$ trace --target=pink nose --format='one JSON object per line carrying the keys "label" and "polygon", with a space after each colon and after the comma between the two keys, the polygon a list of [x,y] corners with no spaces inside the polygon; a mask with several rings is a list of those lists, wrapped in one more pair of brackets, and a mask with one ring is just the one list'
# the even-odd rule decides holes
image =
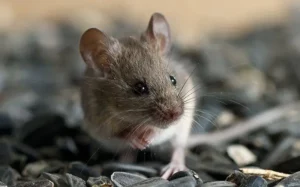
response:
{"label": "pink nose", "polygon": [[167,110],[163,112],[163,118],[166,120],[175,120],[179,118],[182,114],[183,113],[183,109],[179,107],[175,108],[172,109],[168,110]]}

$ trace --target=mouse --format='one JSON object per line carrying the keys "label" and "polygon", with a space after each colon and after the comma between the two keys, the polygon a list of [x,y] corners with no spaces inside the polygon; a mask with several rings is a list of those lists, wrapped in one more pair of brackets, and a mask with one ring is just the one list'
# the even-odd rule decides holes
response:
{"label": "mouse", "polygon": [[159,145],[167,141],[171,142],[173,149],[172,155],[169,163],[162,169],[161,174],[162,178],[168,178],[176,172],[186,170],[185,159],[185,153],[188,139],[194,120],[194,115],[199,91],[196,91],[197,84],[193,78],[191,65],[184,61],[177,60],[171,56],[172,43],[170,25],[163,14],[156,12],[151,15],[148,25],[139,35],[122,37],[118,38],[111,36],[97,28],[91,28],[85,31],[80,38],[79,49],[82,58],[85,63],[85,69],[80,90],[81,96],[81,105],[83,110],[84,118],[83,129],[94,138],[100,141],[115,142],[123,148],[130,147],[138,150],[142,150],[152,146]]}

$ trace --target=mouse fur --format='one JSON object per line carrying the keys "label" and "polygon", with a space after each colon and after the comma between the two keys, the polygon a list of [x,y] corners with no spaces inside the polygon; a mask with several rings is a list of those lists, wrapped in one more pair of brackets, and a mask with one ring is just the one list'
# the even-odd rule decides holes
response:
{"label": "mouse fur", "polygon": [[[194,113],[196,105],[196,99],[199,94],[195,90],[195,85],[191,69],[192,65],[186,61],[180,61],[175,59],[170,55],[171,39],[169,26],[163,15],[156,13],[152,15],[147,28],[140,36],[133,36],[117,39],[104,33],[96,28],[89,29],[82,35],[80,43],[80,52],[86,64],[86,70],[82,81],[81,92],[81,99],[84,116],[84,129],[95,138],[98,140],[109,142],[118,142],[122,143],[122,147],[126,142],[121,135],[124,131],[127,136],[134,135],[135,131],[146,128],[145,132],[148,132],[148,128],[154,133],[148,143],[155,146],[168,140],[172,140],[174,146],[185,147],[187,137],[192,126]],[[141,91],[136,94],[136,86],[139,90],[143,90],[143,84],[147,87],[146,91]],[[173,84],[175,80],[171,78],[175,78],[176,85]]]}

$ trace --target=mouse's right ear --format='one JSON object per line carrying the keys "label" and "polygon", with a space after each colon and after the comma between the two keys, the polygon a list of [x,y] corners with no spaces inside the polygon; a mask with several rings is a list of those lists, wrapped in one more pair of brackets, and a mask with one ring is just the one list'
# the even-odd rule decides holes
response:
{"label": "mouse's right ear", "polygon": [[142,35],[142,39],[145,40],[160,51],[162,54],[166,54],[170,49],[171,43],[171,34],[169,24],[163,14],[159,13],[153,13],[151,17],[146,30]]}
{"label": "mouse's right ear", "polygon": [[118,54],[117,53],[118,48],[119,44],[115,39],[111,38],[106,35],[101,31],[95,28],[91,28],[84,32],[85,33],[81,36],[80,43],[80,53],[87,66],[93,69],[98,73],[104,76],[108,74],[109,72],[110,67],[110,63],[114,55]]}

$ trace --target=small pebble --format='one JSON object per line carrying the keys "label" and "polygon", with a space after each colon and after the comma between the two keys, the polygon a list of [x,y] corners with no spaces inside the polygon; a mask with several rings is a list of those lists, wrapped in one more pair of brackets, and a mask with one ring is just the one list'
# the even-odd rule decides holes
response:
{"label": "small pebble", "polygon": [[279,182],[276,186],[275,184],[275,187],[296,187],[300,186],[300,172],[295,172],[297,173],[294,173],[288,177]]}
{"label": "small pebble", "polygon": [[243,166],[251,164],[255,162],[256,162],[257,158],[256,157],[249,149],[242,145],[231,145],[227,148],[227,152],[231,159],[232,158],[235,162],[235,163],[239,165],[239,166]]}
{"label": "small pebble", "polygon": [[113,187],[113,183],[112,182],[109,178],[104,176],[99,176],[101,177],[89,177],[87,181],[87,185],[89,185],[89,187]]}
{"label": "small pebble", "polygon": [[80,178],[75,176],[68,173],[64,174],[65,175],[53,174],[43,172],[40,178],[45,179],[47,179],[53,182],[55,186],[60,187],[86,187],[86,182]]}
{"label": "small pebble", "polygon": [[34,149],[31,147],[27,145],[20,142],[15,141],[14,143],[13,141],[13,148],[16,153],[22,155],[26,157],[26,161],[27,163],[32,162],[34,162],[41,159],[41,156],[39,152],[37,151],[39,150]]}
{"label": "small pebble", "polygon": [[12,147],[11,142],[8,141],[10,140],[4,139],[0,139],[0,165],[8,165],[12,163],[14,159],[14,155],[15,157]]}
{"label": "small pebble", "polygon": [[168,180],[163,179],[160,177],[155,177],[147,179],[146,179],[142,181],[129,186],[127,187],[147,187],[154,186],[152,187],[161,186],[168,186],[169,183]]}
{"label": "small pebble", "polygon": [[168,180],[170,181],[180,178],[190,176],[195,177],[193,178],[197,181],[196,182],[197,185],[203,183],[203,182],[199,177],[197,173],[191,170],[187,170],[189,171],[180,171],[172,175]]}
{"label": "small pebble", "polygon": [[66,132],[67,129],[65,125],[65,120],[61,116],[54,114],[45,114],[37,116],[36,116],[32,119],[23,125],[22,128],[19,133],[20,141],[35,148],[38,147],[49,145],[53,145],[55,141],[55,137],[61,135]]}
{"label": "small pebble", "polygon": [[0,181],[0,187],[7,187],[7,185]]}
{"label": "small pebble", "polygon": [[140,182],[146,179],[148,179],[147,178],[141,175],[131,173],[121,172],[115,172],[111,175],[111,179],[116,186],[119,187],[129,186],[136,183]]}
{"label": "small pebble", "polygon": [[165,184],[158,185],[158,187],[172,187],[176,186],[189,187],[195,187],[197,183],[194,177],[190,176],[185,176],[187,177],[183,177],[175,179]]}
{"label": "small pebble", "polygon": [[63,159],[70,160],[78,159],[77,158],[77,154],[78,156],[79,151],[74,141],[71,137],[58,137],[56,140],[56,144],[59,149],[61,153],[64,157]]}
{"label": "small pebble", "polygon": [[0,166],[0,181],[4,183],[9,186],[11,186],[15,185],[17,180],[21,177],[19,173],[14,169],[8,166]]}
{"label": "small pebble", "polygon": [[12,187],[54,187],[54,183],[48,180],[40,180],[38,181],[21,182],[16,185]]}
{"label": "small pebble", "polygon": [[100,176],[100,172],[98,172],[95,170],[94,170],[86,165],[80,162],[71,162],[68,167],[67,172],[75,176],[82,178],[84,180],[88,180],[89,177],[98,177]]}
{"label": "small pebble", "polygon": [[15,124],[14,123],[10,117],[9,115],[2,113],[0,113],[0,136],[7,135],[11,135],[13,132],[15,128]]}
{"label": "small pebble", "polygon": [[266,180],[259,176],[250,176],[248,177],[241,182],[243,183],[239,186],[242,187],[266,187],[268,186],[268,182]]}
{"label": "small pebble", "polygon": [[230,182],[224,181],[216,181],[212,182],[208,182],[200,185],[197,187],[237,187],[236,184]]}
{"label": "small pebble", "polygon": [[265,168],[272,168],[276,163],[281,162],[283,158],[287,158],[289,153],[290,152],[294,142],[295,142],[296,139],[293,137],[286,137],[277,144],[273,150],[266,155],[260,166],[260,167]]}
{"label": "small pebble", "polygon": [[48,166],[49,168],[49,164],[45,161],[40,161],[32,163],[26,165],[26,166],[22,172],[22,175],[25,176],[35,177],[35,178],[39,176]]}
{"label": "small pebble", "polygon": [[226,179],[226,181],[228,181],[236,184],[239,185],[241,184],[243,180],[246,180],[246,175],[240,171],[239,170],[235,170],[234,172],[229,175]]}
{"label": "small pebble", "polygon": [[152,177],[157,176],[158,172],[158,171],[152,168],[143,166],[127,164],[123,163],[108,163],[104,165],[103,164],[103,168],[102,175],[106,176],[110,176],[113,172],[117,171],[121,171],[135,173],[135,172],[140,173],[148,177]]}

